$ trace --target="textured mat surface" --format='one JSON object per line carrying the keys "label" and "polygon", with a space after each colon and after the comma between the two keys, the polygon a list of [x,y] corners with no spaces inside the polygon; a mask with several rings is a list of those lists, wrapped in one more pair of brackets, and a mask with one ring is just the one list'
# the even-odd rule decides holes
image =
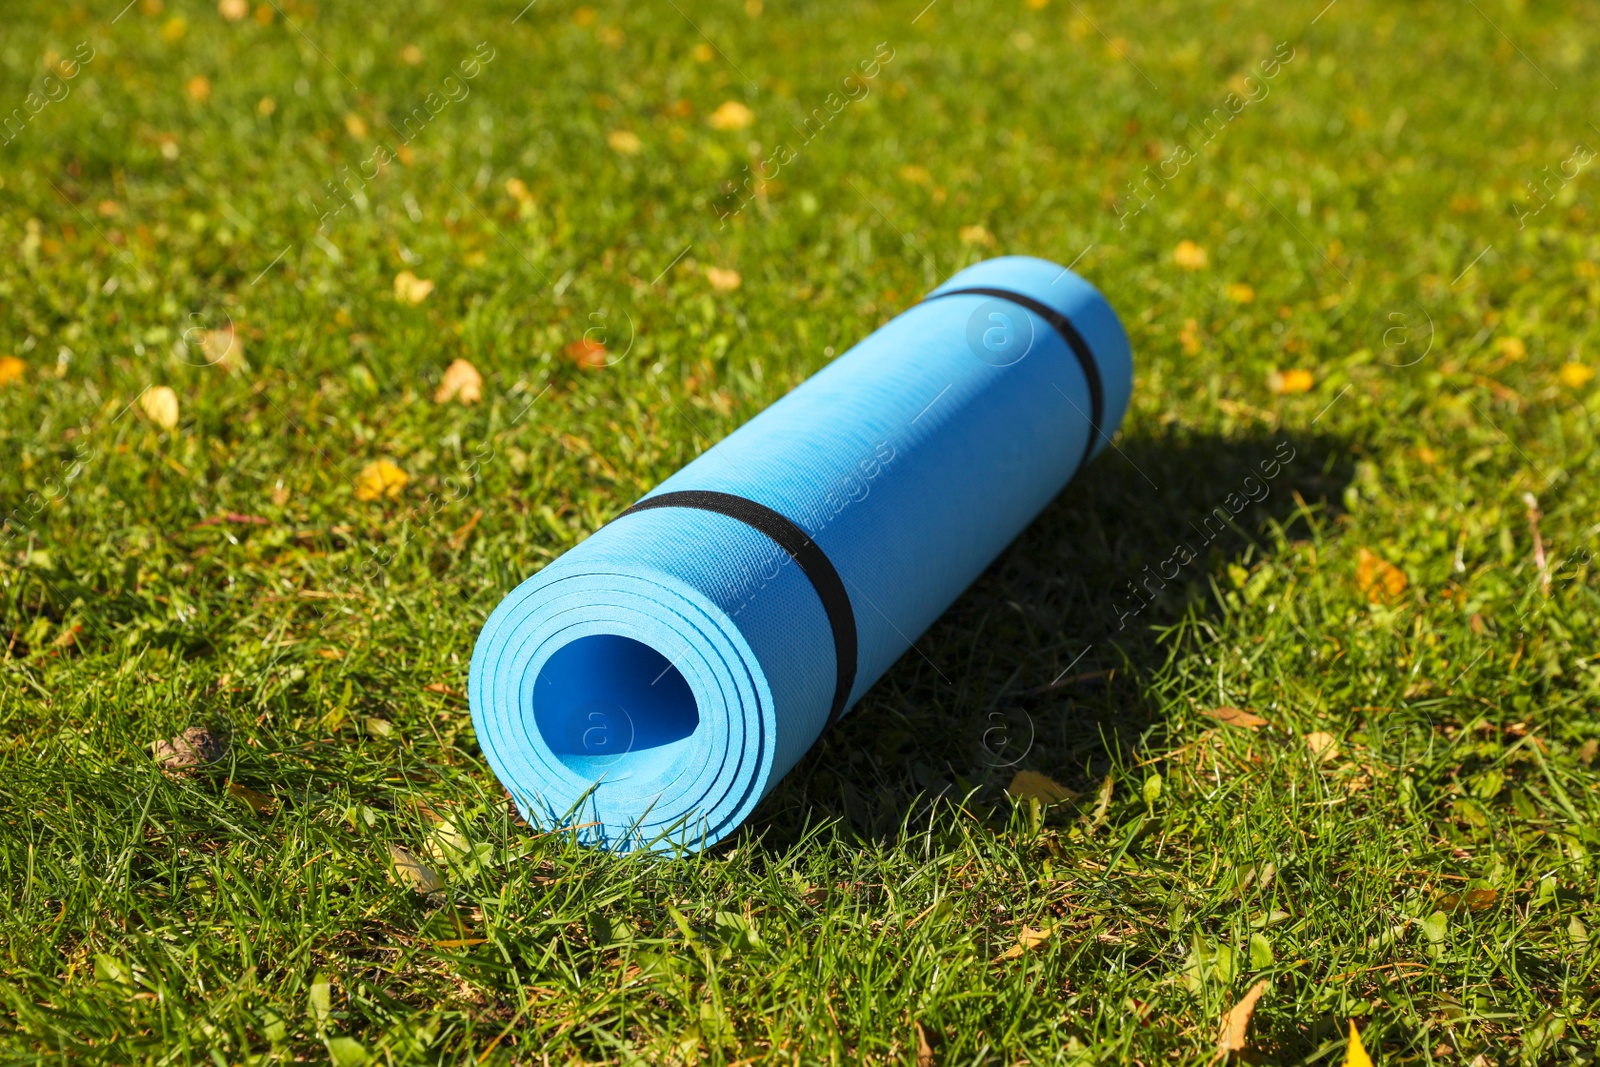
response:
{"label": "textured mat surface", "polygon": [[[612,848],[706,847],[728,834],[812,745],[835,712],[852,706],[1115,433],[1128,403],[1133,371],[1126,334],[1104,297],[1078,276],[1042,259],[1004,256],[962,271],[674,475],[630,510],[516,588],[489,617],[473,653],[470,703],[480,745],[525,816],[538,825],[574,824],[584,839]],[[815,546],[801,553],[751,515],[771,511]],[[762,505],[739,516],[704,509],[728,496]]]}

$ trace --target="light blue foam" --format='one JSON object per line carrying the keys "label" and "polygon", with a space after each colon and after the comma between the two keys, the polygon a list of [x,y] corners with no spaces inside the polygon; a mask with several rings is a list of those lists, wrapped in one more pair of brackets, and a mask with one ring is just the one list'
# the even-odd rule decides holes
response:
{"label": "light blue foam", "polygon": [[[620,517],[518,586],[487,620],[473,653],[469,694],[478,740],[491,766],[529,820],[543,826],[571,825],[584,840],[611,848],[704,848],[731,833],[813,744],[827,721],[838,667],[829,619],[807,575],[772,540],[732,517],[680,507],[660,507]],[[1068,482],[1090,442],[1089,386],[1072,350],[1043,318],[1010,301],[964,293],[927,300],[888,323],[649,493],[695,489],[737,494],[774,509],[805,530],[833,563],[849,595],[860,643],[852,706]],[[1082,278],[1042,259],[1005,256],[964,269],[929,295],[976,286],[1022,293],[1064,315],[1087,341],[1103,382],[1102,450],[1121,422],[1132,388],[1132,362],[1126,333],[1106,300]]]}

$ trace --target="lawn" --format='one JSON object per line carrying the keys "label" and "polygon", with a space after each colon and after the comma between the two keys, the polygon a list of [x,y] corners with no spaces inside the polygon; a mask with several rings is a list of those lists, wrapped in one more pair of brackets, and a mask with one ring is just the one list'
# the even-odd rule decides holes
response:
{"label": "lawn", "polygon": [[[393,8],[301,0],[12,0],[0,41],[0,1048],[6,1062],[664,1063],[1213,1064],[1228,1010],[1259,993],[1234,1057],[1257,1064],[1345,1063],[1351,1024],[1378,1064],[1590,1064],[1599,1041],[1600,455],[1600,214],[1595,201],[1600,25],[1592,8],[1522,0],[899,3],[420,3]],[[724,844],[695,857],[626,858],[519,825],[477,748],[463,691],[477,629],[507,591],[960,267],[1005,252],[1069,261],[1106,294],[1131,333],[1138,382],[1120,436]]]}

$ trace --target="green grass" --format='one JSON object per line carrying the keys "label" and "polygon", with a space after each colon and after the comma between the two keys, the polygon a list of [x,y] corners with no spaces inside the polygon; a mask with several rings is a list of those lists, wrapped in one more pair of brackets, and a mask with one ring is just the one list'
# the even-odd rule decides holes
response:
{"label": "green grass", "polygon": [[[1339,1063],[1350,1018],[1382,1064],[1591,1062],[1600,1036],[1595,853],[1600,842],[1597,384],[1600,238],[1592,158],[1600,33],[1592,9],[1526,2],[1162,3],[788,5],[412,5],[373,15],[364,5],[281,0],[232,23],[207,4],[18,2],[0,41],[0,141],[0,352],[26,365],[0,392],[0,998],[0,1046],[7,1061],[138,1062],[917,1062],[919,1027],[937,1063],[1211,1063],[1220,1014],[1264,978],[1247,1059]],[[1119,308],[1133,340],[1139,382],[1119,443],[1059,500],[722,847],[692,859],[619,859],[515,826],[476,745],[461,691],[476,630],[504,592],[958,268],[1002,251],[1073,261]],[[186,776],[164,777],[148,746],[198,724],[232,737],[226,760]],[[1202,547],[1193,527],[1282,447],[1294,453],[1228,533]],[[449,888],[427,899],[391,881],[391,843],[434,858]],[[462,357],[484,373],[481,404],[433,403],[443,368]],[[1017,769],[1046,773],[1081,796],[1048,808],[1007,798]],[[357,500],[358,472],[386,457],[410,477],[395,499]],[[83,43],[94,55],[38,113],[47,60]],[[1187,540],[1198,557],[1141,602],[1129,592]],[[232,321],[242,352],[209,366],[194,333]],[[174,389],[181,417],[169,433],[135,401],[152,385]],[[847,105],[841,82],[883,43],[893,54]],[[409,158],[364,181],[375,148],[410,136]],[[791,156],[757,197],[737,190],[782,145]],[[591,328],[613,365],[587,369],[567,349]],[[418,305],[395,300],[400,270],[437,284]],[[707,124],[729,99],[754,113],[744,130]],[[1363,549],[1406,577],[1392,598],[1362,589],[1385,572]],[[1310,370],[1309,392],[1273,392],[1273,371]],[[1266,726],[1223,726],[1205,712],[1249,708]],[[709,267],[740,272],[738,290],[713,290]],[[1186,239],[1207,253],[1199,270],[1174,261]],[[1288,50],[1268,83],[1237,81]],[[1025,926],[1050,935],[1009,957]]]}

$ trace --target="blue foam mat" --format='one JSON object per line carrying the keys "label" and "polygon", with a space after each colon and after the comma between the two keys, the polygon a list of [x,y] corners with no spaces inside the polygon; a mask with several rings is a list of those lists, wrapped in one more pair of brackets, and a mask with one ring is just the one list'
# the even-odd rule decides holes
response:
{"label": "blue foam mat", "polygon": [[[569,825],[586,841],[613,848],[705,848],[732,832],[813,744],[830,718],[840,660],[830,619],[813,578],[769,536],[735,517],[690,507],[664,506],[624,514],[517,587],[491,614],[474,649],[469,685],[473,721],[485,756],[528,820],[542,826]],[[963,270],[657,487],[645,499],[691,489],[733,494],[779,512],[811,537],[842,580],[857,639],[856,671],[846,706],[853,705],[1068,482],[1083,459],[1104,448],[1120,423],[1131,393],[1132,365],[1127,336],[1106,300],[1078,275],[1041,259],[1003,256]],[[1100,433],[1091,433],[1092,385],[1053,319],[1058,314],[1076,328],[1097,368],[1103,399]],[[962,292],[974,288],[1010,291],[1022,300]]]}

